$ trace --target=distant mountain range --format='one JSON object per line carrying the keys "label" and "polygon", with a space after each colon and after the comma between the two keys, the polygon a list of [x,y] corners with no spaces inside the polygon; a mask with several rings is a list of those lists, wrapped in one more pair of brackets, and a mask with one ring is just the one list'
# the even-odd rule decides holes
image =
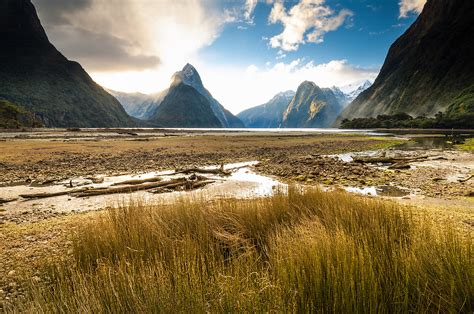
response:
{"label": "distant mountain range", "polygon": [[243,111],[236,116],[241,119],[245,126],[249,128],[277,128],[281,127],[284,113],[295,94],[295,91],[286,91],[276,95],[270,100],[266,103]]}
{"label": "distant mountain range", "polygon": [[359,84],[351,84],[340,87],[339,90],[343,93],[345,97],[347,102],[349,103],[356,99],[359,95],[373,85],[372,84],[371,82],[367,80],[366,80]]}
{"label": "distant mountain range", "polygon": [[344,104],[339,102],[336,96],[332,90],[328,88],[320,88],[314,82],[304,81],[298,88],[295,95],[283,115],[282,127],[289,128],[322,128],[329,127],[336,119],[344,107]]}
{"label": "distant mountain range", "polygon": [[[145,120],[157,126],[164,127],[205,127],[244,128],[242,121],[227,110],[218,102],[204,86],[197,70],[190,64],[186,64],[182,70],[175,73],[171,80],[172,82],[169,88],[157,94],[147,95],[136,93],[131,94],[113,91],[109,90],[121,103],[127,112],[131,115],[139,119]],[[178,111],[183,109],[183,113]]]}
{"label": "distant mountain range", "polygon": [[[313,82],[306,81],[299,86],[296,93],[293,91],[288,91],[277,94],[271,100],[264,104],[243,111],[237,115],[244,123],[246,127],[253,128],[286,128],[317,127],[321,128],[330,126],[336,119],[341,112],[350,102],[354,98],[371,84],[368,80],[359,85],[350,85],[342,87],[320,88]],[[344,89],[345,93],[340,89]]]}
{"label": "distant mountain range", "polygon": [[280,127],[287,128],[337,126],[344,119],[365,118],[402,113],[414,116],[433,116],[441,111],[452,124],[459,119],[468,120],[474,113],[474,22],[474,1],[458,0],[428,0],[423,11],[412,26],[391,46],[381,71],[374,83],[366,81],[359,85],[327,88],[321,88],[312,82],[304,81],[295,92],[289,91],[278,94],[266,103],[246,110],[235,116],[223,107],[204,86],[197,70],[190,63],[173,75],[170,87],[159,93],[151,95],[136,93],[132,94],[105,90],[93,81],[78,63],[66,59],[50,42],[39,20],[31,0],[0,0],[0,100],[3,104],[0,119],[6,125],[36,124],[51,127],[121,127],[144,126],[169,127],[214,127],[237,128],[241,127],[266,128]]}
{"label": "distant mountain range", "polygon": [[473,108],[474,104],[467,102],[474,97],[466,95],[473,90],[474,80],[474,0],[428,0],[421,14],[408,30],[392,44],[382,68],[373,85],[355,99],[347,108],[338,120],[371,117],[401,113],[409,114],[414,117],[419,116],[433,116],[439,112],[444,112],[454,102],[464,99],[464,105],[460,108]]}
{"label": "distant mountain range", "polygon": [[96,84],[78,63],[67,60],[49,41],[45,32],[39,20],[35,9],[30,0],[0,0],[0,100],[5,100],[18,105],[31,113],[47,127],[121,127],[134,126],[138,123],[128,115],[118,101],[100,86]]}

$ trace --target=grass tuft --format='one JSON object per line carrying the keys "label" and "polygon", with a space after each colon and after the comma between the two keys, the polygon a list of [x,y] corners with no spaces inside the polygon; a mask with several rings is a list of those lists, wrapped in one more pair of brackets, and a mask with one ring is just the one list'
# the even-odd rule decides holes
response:
{"label": "grass tuft", "polygon": [[439,226],[428,220],[413,216],[411,211],[396,204],[359,197],[342,192],[302,191],[291,189],[288,194],[250,201],[225,200],[208,203],[183,199],[170,206],[154,206],[137,203],[110,210],[98,219],[84,224],[75,235],[72,261],[44,266],[50,280],[29,286],[26,298],[16,309],[39,312],[283,312],[466,312],[474,310],[472,240],[448,225]]}

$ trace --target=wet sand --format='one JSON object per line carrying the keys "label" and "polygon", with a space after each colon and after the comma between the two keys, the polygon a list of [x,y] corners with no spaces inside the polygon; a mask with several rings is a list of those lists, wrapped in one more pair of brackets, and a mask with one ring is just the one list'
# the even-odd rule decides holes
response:
{"label": "wet sand", "polygon": [[[338,134],[309,131],[279,131],[267,132],[247,130],[243,132],[216,130],[91,130],[76,132],[61,130],[42,130],[38,132],[0,133],[0,199],[16,198],[18,200],[0,205],[0,305],[21,296],[23,290],[11,278],[19,276],[35,279],[35,265],[46,259],[61,259],[68,255],[71,247],[70,236],[81,222],[96,218],[106,213],[102,209],[135,200],[164,205],[185,195],[211,200],[218,198],[247,198],[264,197],[293,185],[303,188],[344,189],[364,197],[379,197],[415,208],[415,212],[442,223],[453,223],[469,235],[473,234],[474,222],[473,179],[466,180],[474,171],[474,152],[461,152],[451,145],[422,147],[405,136],[383,136],[362,132]],[[215,182],[191,193],[181,191],[158,194],[142,191],[129,194],[119,194],[78,198],[69,195],[33,200],[22,199],[19,194],[68,190],[69,185],[77,186],[106,187],[115,182],[161,175],[170,179],[174,177],[174,170],[192,167],[218,166],[222,163],[234,170],[229,177],[206,175]],[[354,158],[383,155],[407,158],[427,157],[410,163],[407,169],[389,169],[389,165],[381,163],[370,164],[354,162]],[[104,183],[94,183],[87,177],[104,177]]]}
{"label": "wet sand", "polygon": [[[0,223],[10,221],[18,223],[41,220],[61,215],[105,208],[121,200],[129,198],[128,194],[111,195],[78,200],[68,195],[39,200],[23,200],[19,194],[64,191],[71,182],[80,182],[92,177],[105,177],[105,184],[128,178],[143,178],[164,171],[172,172],[178,168],[202,167],[245,162],[258,161],[235,173],[227,180],[212,178],[216,182],[198,192],[211,198],[223,196],[220,190],[227,190],[230,197],[239,197],[247,194],[251,197],[266,195],[253,192],[258,189],[271,190],[276,185],[296,184],[327,189],[342,188],[352,192],[372,196],[392,197],[419,202],[425,198],[430,198],[456,201],[473,199],[469,195],[474,190],[473,179],[466,180],[474,171],[474,154],[444,147],[418,147],[406,137],[394,136],[377,136],[365,131],[336,134],[334,130],[327,132],[312,130],[238,131],[232,130],[109,130],[90,129],[78,131],[58,130],[42,130],[35,132],[0,133],[0,168],[0,199],[13,201],[0,205]],[[357,163],[352,159],[359,157],[372,157],[381,155],[408,158],[427,157],[419,161],[411,162],[406,170],[390,169],[389,165]],[[149,193],[143,191],[132,193],[132,197],[161,202],[171,196],[149,197]],[[89,183],[92,188],[100,185]],[[247,177],[237,174],[248,173]]]}

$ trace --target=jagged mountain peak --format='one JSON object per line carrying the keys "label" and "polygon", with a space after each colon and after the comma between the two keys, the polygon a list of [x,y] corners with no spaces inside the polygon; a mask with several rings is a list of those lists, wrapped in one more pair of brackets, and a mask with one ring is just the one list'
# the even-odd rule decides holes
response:
{"label": "jagged mountain peak", "polygon": [[296,95],[295,91],[289,90],[287,91],[281,92],[275,95],[272,99],[282,98],[283,97],[290,98],[294,97],[295,93]]}
{"label": "jagged mountain peak", "polygon": [[172,86],[178,85],[179,83],[183,83],[187,85],[191,86],[195,88],[200,92],[204,91],[204,87],[200,76],[198,72],[194,66],[189,63],[187,63],[183,68],[181,71],[178,71],[173,75],[172,80]]}
{"label": "jagged mountain peak", "polygon": [[35,7],[30,0],[0,0],[0,40],[1,44],[0,55],[0,92],[1,98],[20,105],[32,113],[41,120],[46,127],[114,127],[135,126],[137,122],[128,116],[118,101],[92,80],[79,63],[70,61],[64,56],[50,43],[38,17]]}
{"label": "jagged mountain peak", "polygon": [[312,88],[317,87],[319,88],[319,86],[317,86],[314,82],[306,80],[307,81],[304,81],[299,85],[298,89],[303,88]]}
{"label": "jagged mountain peak", "polygon": [[472,37],[474,26],[471,19],[474,15],[474,0],[431,0],[426,3],[423,10],[414,23],[391,46],[378,76],[372,86],[358,96],[341,115],[339,121],[345,118],[354,118],[375,117],[382,114],[391,115],[402,112],[415,116],[423,115],[433,116],[438,112],[445,111],[451,102],[465,89],[474,83],[474,53]]}

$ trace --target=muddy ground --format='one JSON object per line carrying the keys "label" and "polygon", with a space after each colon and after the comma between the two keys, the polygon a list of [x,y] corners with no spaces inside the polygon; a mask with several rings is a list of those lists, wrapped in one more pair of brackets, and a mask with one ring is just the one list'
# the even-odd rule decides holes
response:
{"label": "muddy ground", "polygon": [[[23,185],[39,186],[52,184],[56,181],[88,176],[129,174],[257,160],[261,163],[253,169],[259,173],[271,176],[282,182],[338,188],[343,186],[360,187],[389,185],[403,188],[410,194],[396,199],[406,204],[419,206],[435,214],[437,220],[454,220],[471,233],[474,226],[473,201],[474,179],[465,180],[474,172],[474,153],[455,150],[402,151],[392,147],[408,139],[358,134],[272,133],[242,132],[237,133],[215,132],[188,132],[168,131],[144,132],[107,130],[109,131],[71,132],[45,131],[37,133],[0,134],[0,186]],[[45,280],[37,277],[34,266],[42,260],[49,258],[66,258],[71,245],[69,237],[78,223],[101,214],[94,212],[77,214],[57,213],[52,210],[47,215],[32,208],[19,213],[19,219],[4,219],[7,215],[0,204],[0,313],[4,303],[12,301],[23,294],[19,278],[30,280]],[[341,161],[338,154],[365,151],[380,151],[370,156],[377,156],[383,152],[387,156],[401,156],[408,158],[427,157],[409,163],[409,168],[389,170],[387,165]]]}

